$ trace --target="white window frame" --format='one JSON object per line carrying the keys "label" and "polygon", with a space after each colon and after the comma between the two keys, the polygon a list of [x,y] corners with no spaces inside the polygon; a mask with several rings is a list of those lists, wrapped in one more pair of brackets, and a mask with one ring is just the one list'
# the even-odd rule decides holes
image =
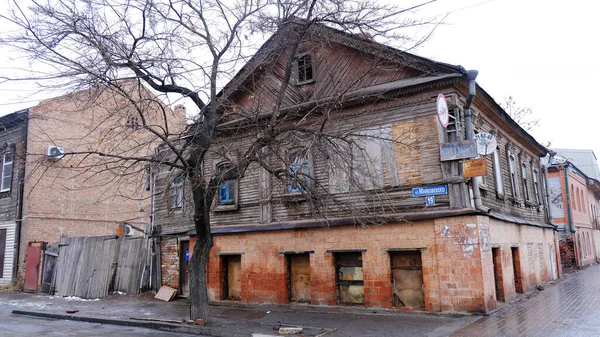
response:
{"label": "white window frame", "polygon": [[[7,192],[11,190],[12,180],[12,176],[14,159],[14,155],[12,152],[8,152],[3,155],[2,174],[0,185],[0,192]],[[4,185],[5,178],[10,178],[10,179],[7,186]],[[7,161],[7,157],[10,158],[10,161]]]}

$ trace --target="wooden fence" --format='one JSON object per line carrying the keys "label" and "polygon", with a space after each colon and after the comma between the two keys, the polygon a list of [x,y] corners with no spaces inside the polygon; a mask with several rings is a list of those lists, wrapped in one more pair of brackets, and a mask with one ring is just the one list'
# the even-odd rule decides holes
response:
{"label": "wooden fence", "polygon": [[104,297],[108,295],[110,290],[119,291],[131,294],[139,293],[141,286],[141,280],[144,267],[146,241],[145,237],[120,238],[111,235],[110,237],[76,237],[72,238],[62,237],[59,246],[57,261],[55,283],[54,287],[57,296],[74,296],[87,299]]}

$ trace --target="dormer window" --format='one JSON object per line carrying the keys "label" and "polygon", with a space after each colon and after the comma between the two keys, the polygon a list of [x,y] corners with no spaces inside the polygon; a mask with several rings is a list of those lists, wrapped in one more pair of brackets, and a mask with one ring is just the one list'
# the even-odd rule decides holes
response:
{"label": "dormer window", "polygon": [[298,84],[302,84],[312,82],[314,79],[314,71],[312,59],[311,55],[307,54],[299,57],[297,61]]}

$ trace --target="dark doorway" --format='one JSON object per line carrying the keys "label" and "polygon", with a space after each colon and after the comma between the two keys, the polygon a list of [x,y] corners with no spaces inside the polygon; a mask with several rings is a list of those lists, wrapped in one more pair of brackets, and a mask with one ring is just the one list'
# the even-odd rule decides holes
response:
{"label": "dark doorway", "polygon": [[336,253],[335,256],[336,277],[338,297],[338,303],[343,304],[364,304],[364,282],[362,260],[362,253],[358,252],[349,252],[345,253]]}
{"label": "dark doorway", "polygon": [[424,309],[423,269],[422,264],[421,251],[402,251],[400,252],[390,252],[391,266],[391,273],[393,296],[392,302],[395,307],[412,307],[416,309]]}
{"label": "dark doorway", "polygon": [[513,262],[514,280],[515,289],[517,293],[523,293],[523,282],[522,271],[520,261],[519,248],[517,247],[511,247],[512,261]]}
{"label": "dark doorway", "polygon": [[180,296],[185,297],[189,297],[189,268],[190,250],[189,241],[180,241],[179,259],[180,263],[179,270]]}
{"label": "dark doorway", "polygon": [[290,302],[303,303],[310,303],[311,290],[310,267],[310,258],[309,254],[294,254],[292,255],[287,255],[288,263],[288,273],[289,281],[288,285],[289,289],[289,298]]}
{"label": "dark doorway", "polygon": [[241,255],[228,255],[222,256],[223,268],[223,299],[232,300],[241,300]]}
{"label": "dark doorway", "polygon": [[500,248],[492,248],[493,267],[494,275],[494,280],[496,299],[498,301],[504,302],[505,300],[503,285],[502,270],[502,259],[501,252]]}
{"label": "dark doorway", "polygon": [[4,265],[5,255],[6,245],[7,229],[0,229],[0,278],[2,278],[4,270]]}

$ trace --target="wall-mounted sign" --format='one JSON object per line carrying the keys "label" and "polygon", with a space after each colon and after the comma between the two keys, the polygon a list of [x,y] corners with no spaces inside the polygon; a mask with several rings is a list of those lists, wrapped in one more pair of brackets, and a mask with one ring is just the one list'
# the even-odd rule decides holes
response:
{"label": "wall-mounted sign", "polygon": [[464,141],[446,143],[440,145],[440,161],[446,161],[477,157],[477,146],[474,140]]}
{"label": "wall-mounted sign", "polygon": [[484,156],[492,153],[496,150],[497,144],[496,137],[490,133],[480,132],[473,137],[477,144],[477,148],[478,154]]}
{"label": "wall-mounted sign", "polygon": [[448,126],[449,122],[449,114],[447,101],[444,95],[443,94],[439,94],[437,98],[437,113],[438,119],[441,125],[445,128]]}
{"label": "wall-mounted sign", "polygon": [[428,196],[439,195],[443,195],[447,194],[447,185],[441,185],[437,186],[431,186],[425,187],[413,188],[413,197]]}
{"label": "wall-mounted sign", "polygon": [[426,206],[434,206],[435,204],[435,196],[426,196],[425,198],[425,202]]}
{"label": "wall-mounted sign", "polygon": [[473,159],[463,161],[463,178],[469,178],[479,176],[485,176],[487,173],[487,166],[486,157],[481,158]]}

